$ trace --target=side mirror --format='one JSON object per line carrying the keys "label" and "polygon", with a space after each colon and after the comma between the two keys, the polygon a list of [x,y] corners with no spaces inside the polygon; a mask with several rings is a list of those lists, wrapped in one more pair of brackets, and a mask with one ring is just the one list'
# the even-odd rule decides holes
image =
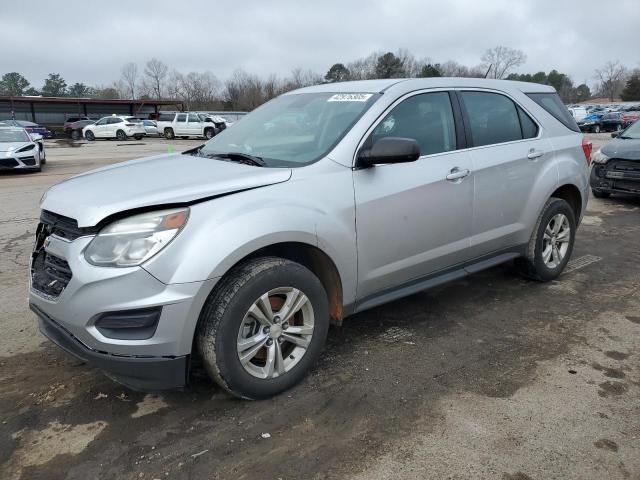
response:
{"label": "side mirror", "polygon": [[387,164],[413,162],[420,157],[420,147],[415,139],[396,137],[384,137],[375,142],[371,148],[362,148],[359,152],[357,158],[358,166],[366,168],[378,164]]}
{"label": "side mirror", "polygon": [[613,138],[617,138],[619,135],[619,133],[615,132],[613,133],[611,133],[611,137]]}

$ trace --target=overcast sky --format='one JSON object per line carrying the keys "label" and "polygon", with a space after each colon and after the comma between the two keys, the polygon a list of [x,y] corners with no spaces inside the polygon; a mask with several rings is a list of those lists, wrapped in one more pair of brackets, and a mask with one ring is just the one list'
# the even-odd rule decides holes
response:
{"label": "overcast sky", "polygon": [[160,0],[119,2],[86,0],[44,1],[0,0],[0,75],[10,71],[19,71],[38,89],[49,72],[61,73],[68,83],[107,84],[119,78],[121,65],[132,60],[141,66],[153,55],[181,72],[210,70],[222,81],[238,68],[262,75],[274,73],[284,77],[295,67],[308,68],[323,74],[336,62],[346,63],[375,51],[394,51],[405,47],[418,58],[429,57],[436,63],[452,59],[470,66],[478,64],[485,49],[500,44],[524,50],[528,60],[518,71],[533,72],[555,68],[570,74],[575,83],[593,83],[593,69],[610,60],[618,60],[632,68],[640,67],[640,0],[617,0],[614,4],[598,0],[399,0],[373,1],[329,0],[316,1],[292,0],[218,2],[183,0]]}

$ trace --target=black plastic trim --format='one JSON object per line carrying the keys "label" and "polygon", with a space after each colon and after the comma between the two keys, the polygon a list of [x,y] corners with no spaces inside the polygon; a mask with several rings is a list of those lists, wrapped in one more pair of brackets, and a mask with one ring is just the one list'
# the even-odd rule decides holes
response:
{"label": "black plastic trim", "polygon": [[58,323],[35,305],[30,303],[30,308],[37,316],[39,320],[39,329],[48,339],[70,354],[102,370],[112,379],[134,390],[149,391],[165,390],[184,387],[188,382],[189,355],[173,357],[141,357],[116,355],[95,351],[84,344]]}
{"label": "black plastic trim", "polygon": [[106,312],[98,315],[93,322],[95,326],[101,334],[108,338],[123,340],[140,340],[152,338],[156,331],[162,311],[162,307],[154,307],[150,308],[110,312]]}

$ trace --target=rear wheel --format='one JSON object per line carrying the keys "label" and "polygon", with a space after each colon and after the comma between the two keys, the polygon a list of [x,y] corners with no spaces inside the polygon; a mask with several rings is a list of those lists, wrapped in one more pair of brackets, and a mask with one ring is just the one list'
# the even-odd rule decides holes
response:
{"label": "rear wheel", "polygon": [[549,281],[558,277],[562,272],[568,262],[571,255],[574,243],[576,228],[575,214],[570,205],[563,199],[552,197],[546,203],[535,227],[525,257],[518,259],[516,263],[522,273],[529,278],[540,281]]}
{"label": "rear wheel", "polygon": [[87,131],[85,134],[85,138],[89,141],[93,141],[95,140],[95,136],[93,132],[91,131]]}
{"label": "rear wheel", "polygon": [[139,134],[135,135],[134,136],[135,140],[141,140],[143,137],[143,135]]}
{"label": "rear wheel", "polygon": [[615,131],[618,132],[622,131],[623,129],[623,128],[622,124],[616,124]]}
{"label": "rear wheel", "polygon": [[116,132],[116,136],[117,140],[121,141],[125,141],[128,138],[125,132],[121,130],[119,130]]}
{"label": "rear wheel", "polygon": [[611,194],[609,192],[599,191],[601,190],[592,189],[592,193],[594,197],[599,198],[609,198]]}
{"label": "rear wheel", "polygon": [[329,325],[328,302],[326,293],[319,279],[304,266],[287,260],[273,257],[266,257],[252,260],[235,268],[221,281],[207,301],[201,313],[196,338],[197,345],[207,372],[222,387],[235,396],[248,399],[259,399],[271,397],[300,382],[317,359],[325,342]]}
{"label": "rear wheel", "polygon": [[174,132],[172,128],[166,128],[164,131],[164,136],[165,138],[170,140],[175,138],[175,136]]}
{"label": "rear wheel", "polygon": [[593,132],[596,133],[600,133],[600,127],[599,125],[595,125],[593,128]]}
{"label": "rear wheel", "polygon": [[81,132],[78,130],[72,130],[70,135],[73,140],[80,140],[82,135],[81,136]]}

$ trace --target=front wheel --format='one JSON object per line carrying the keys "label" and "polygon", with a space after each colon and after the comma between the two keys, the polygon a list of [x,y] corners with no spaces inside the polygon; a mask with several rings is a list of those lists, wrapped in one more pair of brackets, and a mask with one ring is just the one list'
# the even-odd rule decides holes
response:
{"label": "front wheel", "polygon": [[215,132],[213,128],[207,128],[204,133],[206,138],[209,139],[213,138],[215,136]]}
{"label": "front wheel", "polygon": [[93,132],[91,131],[87,131],[85,134],[85,138],[89,141],[93,141],[95,140],[95,136]]}
{"label": "front wheel", "polygon": [[223,278],[207,301],[201,313],[196,337],[197,345],[207,372],[219,385],[235,396],[247,399],[262,399],[270,397],[290,388],[302,380],[319,356],[326,339],[329,324],[328,301],[326,293],[320,280],[310,271],[298,263],[275,257],[266,257],[252,260],[235,268]]}
{"label": "front wheel", "polygon": [[546,203],[539,217],[528,246],[525,257],[518,259],[516,263],[522,273],[532,279],[545,282],[557,278],[562,272],[568,262],[571,255],[574,243],[576,230],[576,221],[574,212],[570,205],[563,199],[552,197]]}
{"label": "front wheel", "polygon": [[595,125],[593,128],[593,133],[600,133],[600,127],[599,125]]}

